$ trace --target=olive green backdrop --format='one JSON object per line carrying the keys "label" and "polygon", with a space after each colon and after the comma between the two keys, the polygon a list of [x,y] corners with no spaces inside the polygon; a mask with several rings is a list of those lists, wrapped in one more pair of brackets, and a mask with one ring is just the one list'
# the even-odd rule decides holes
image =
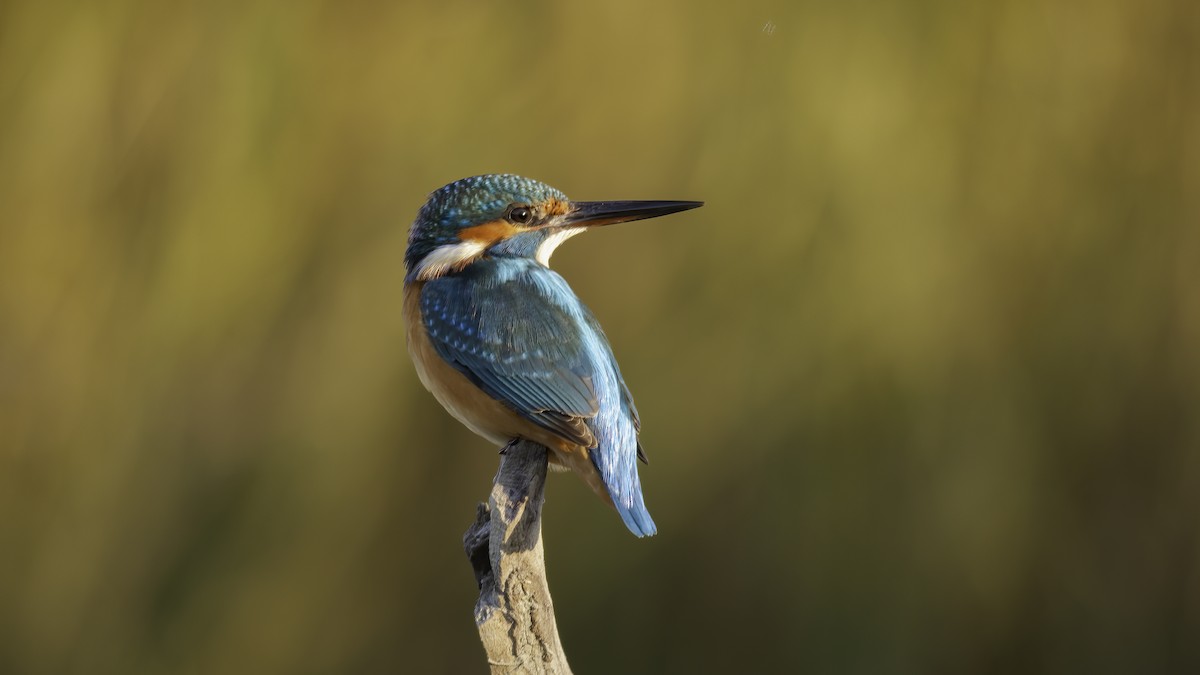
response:
{"label": "olive green backdrop", "polygon": [[496,450],[458,426],[419,385],[405,353],[400,307],[407,226],[428,192],[463,175],[508,171],[543,179],[578,199],[706,199],[704,210],[595,232],[564,245],[554,262],[605,325],[642,413],[650,464],[641,474],[660,535],[639,541],[571,475],[550,478],[545,546],[564,646],[578,673],[1152,673],[1200,669],[1200,120],[1200,6],[1192,0],[1095,1],[733,2],[33,2],[0,2],[0,673],[296,674],[485,672],[471,613],[476,590],[459,541],[496,469]]}

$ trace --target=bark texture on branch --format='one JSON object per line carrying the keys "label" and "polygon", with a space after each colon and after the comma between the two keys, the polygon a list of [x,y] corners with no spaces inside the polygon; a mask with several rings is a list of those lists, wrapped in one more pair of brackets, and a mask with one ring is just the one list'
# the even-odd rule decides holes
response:
{"label": "bark texture on branch", "polygon": [[478,506],[476,520],[464,535],[464,546],[481,591],[475,609],[475,618],[492,674],[571,674],[558,634],[545,571],[541,533],[541,515],[547,466],[547,450],[540,444],[519,440],[504,451],[488,502]]}

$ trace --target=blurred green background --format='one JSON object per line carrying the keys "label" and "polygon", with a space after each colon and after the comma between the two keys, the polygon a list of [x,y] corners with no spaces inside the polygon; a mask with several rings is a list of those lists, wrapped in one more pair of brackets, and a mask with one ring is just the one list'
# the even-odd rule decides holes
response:
{"label": "blurred green background", "polygon": [[565,649],[578,673],[1139,673],[1200,671],[1200,3],[1189,0],[1070,2],[635,2],[26,2],[0,2],[0,673],[470,673],[486,669],[470,612],[477,592],[459,541],[496,469],[496,450],[459,427],[420,386],[405,353],[400,307],[407,228],[427,192],[464,175],[511,171],[547,181],[578,199],[706,199],[701,211],[603,230],[563,246],[554,263],[604,323],[641,409],[650,464],[641,475],[661,535],[640,542],[571,475],[549,481],[545,547]]}

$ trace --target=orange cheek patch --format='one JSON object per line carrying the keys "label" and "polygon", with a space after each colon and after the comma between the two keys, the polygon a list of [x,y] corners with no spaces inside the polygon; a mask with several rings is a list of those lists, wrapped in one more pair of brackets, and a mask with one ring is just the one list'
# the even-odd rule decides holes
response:
{"label": "orange cheek patch", "polygon": [[503,220],[497,220],[460,230],[459,236],[462,241],[480,242],[489,244],[509,237],[519,232],[518,228]]}

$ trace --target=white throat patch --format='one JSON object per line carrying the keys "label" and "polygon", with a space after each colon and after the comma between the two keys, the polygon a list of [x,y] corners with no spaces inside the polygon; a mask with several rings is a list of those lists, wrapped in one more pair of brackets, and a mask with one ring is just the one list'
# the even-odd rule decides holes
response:
{"label": "white throat patch", "polygon": [[571,237],[584,231],[585,227],[574,227],[561,229],[555,232],[548,237],[541,243],[536,251],[535,256],[536,261],[545,267],[549,267],[549,262],[552,255],[558,246]]}
{"label": "white throat patch", "polygon": [[446,244],[438,247],[425,256],[418,264],[416,270],[416,278],[427,281],[442,276],[449,270],[459,268],[480,255],[488,248],[488,244],[482,241],[469,240],[453,244]]}

